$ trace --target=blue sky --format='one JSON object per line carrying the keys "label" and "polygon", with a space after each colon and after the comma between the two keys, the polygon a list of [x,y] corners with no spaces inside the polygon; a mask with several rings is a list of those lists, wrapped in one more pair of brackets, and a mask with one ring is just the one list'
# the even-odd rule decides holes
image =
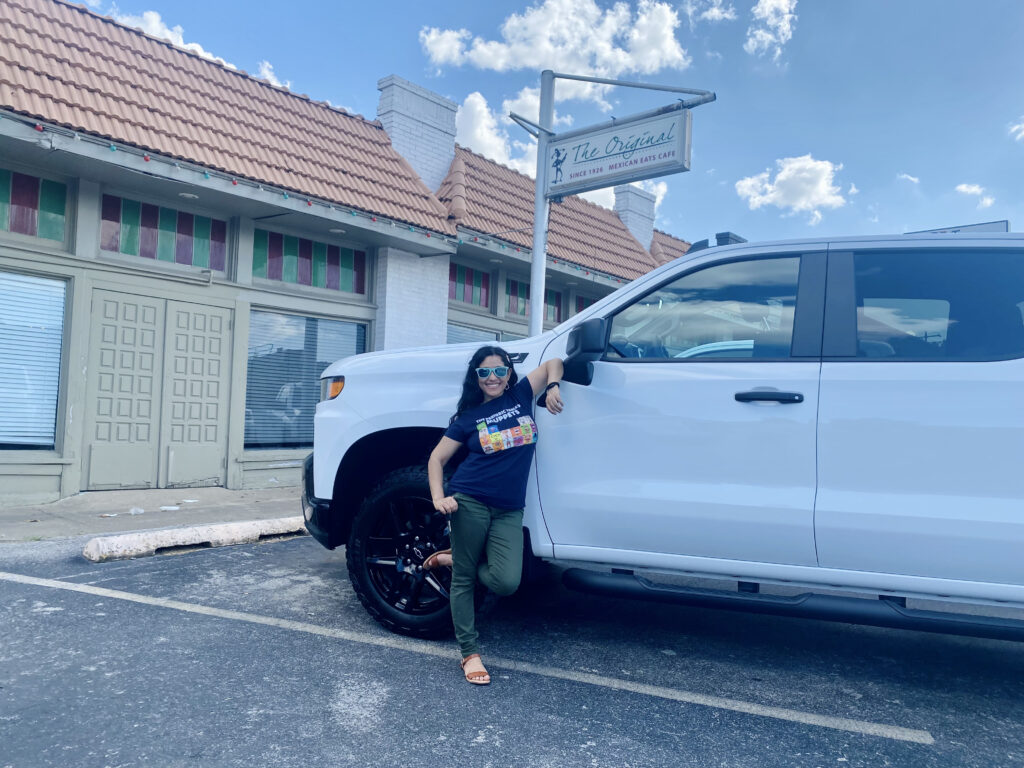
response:
{"label": "blue sky", "polygon": [[[377,79],[395,73],[458,102],[459,143],[531,174],[535,159],[525,131],[504,119],[509,109],[535,118],[540,69],[712,90],[719,100],[694,110],[691,171],[646,183],[659,198],[657,227],[692,241],[729,229],[751,240],[899,232],[1004,219],[1018,232],[1024,222],[1024,3],[1017,0],[707,0],[655,1],[535,0],[531,2],[409,1],[366,3],[293,0],[289,3],[225,0],[87,0],[93,9],[201,49],[249,73],[270,77],[293,90],[373,118],[377,110]],[[579,91],[561,81],[556,88],[558,128],[586,126],[672,102],[672,95],[625,89]],[[585,196],[610,205],[610,189]]]}

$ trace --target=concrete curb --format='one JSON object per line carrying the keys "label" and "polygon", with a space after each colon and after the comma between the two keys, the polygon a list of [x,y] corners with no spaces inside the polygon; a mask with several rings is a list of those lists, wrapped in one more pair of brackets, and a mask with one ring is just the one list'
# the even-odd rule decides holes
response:
{"label": "concrete curb", "polygon": [[282,518],[145,531],[93,538],[84,546],[83,557],[95,562],[151,555],[161,548],[200,545],[215,547],[254,542],[265,536],[284,535],[294,533],[305,533],[304,518],[300,516]]}

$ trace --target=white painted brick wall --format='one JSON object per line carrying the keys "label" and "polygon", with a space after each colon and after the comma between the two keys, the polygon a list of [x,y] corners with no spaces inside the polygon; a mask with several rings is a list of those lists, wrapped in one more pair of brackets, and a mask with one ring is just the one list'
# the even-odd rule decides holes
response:
{"label": "white painted brick wall", "polygon": [[649,250],[653,237],[655,217],[655,196],[634,185],[629,184],[614,187],[614,194],[615,198],[614,209],[621,220],[644,248]]}
{"label": "white painted brick wall", "polygon": [[374,350],[395,349],[418,346],[445,344],[447,339],[447,322],[449,279],[449,258],[445,256],[420,257],[414,254],[392,248],[378,249],[375,299],[378,307]]}
{"label": "white painted brick wall", "polygon": [[389,136],[393,147],[402,155],[431,190],[436,191],[447,174],[454,155],[456,130],[455,123],[457,104],[428,90],[395,75],[378,80],[378,88],[381,94],[377,114]]}

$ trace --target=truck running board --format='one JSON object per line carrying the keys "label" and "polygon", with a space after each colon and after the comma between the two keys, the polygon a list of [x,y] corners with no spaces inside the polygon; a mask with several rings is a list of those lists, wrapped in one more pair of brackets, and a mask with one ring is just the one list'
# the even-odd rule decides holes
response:
{"label": "truck running board", "polygon": [[762,594],[751,588],[757,585],[740,581],[741,591],[733,592],[659,584],[627,571],[617,570],[611,573],[572,568],[563,573],[563,584],[572,590],[609,596],[720,609],[804,618],[1013,641],[1024,642],[1024,621],[1000,618],[949,613],[906,608],[904,598],[881,596],[876,600],[835,595],[808,593],[792,596],[781,596]]}

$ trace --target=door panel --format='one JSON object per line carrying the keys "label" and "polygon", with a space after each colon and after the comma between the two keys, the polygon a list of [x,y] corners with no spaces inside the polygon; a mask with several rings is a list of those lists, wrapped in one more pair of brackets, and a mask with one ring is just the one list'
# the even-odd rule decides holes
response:
{"label": "door panel", "polygon": [[166,382],[163,403],[163,421],[160,474],[162,487],[223,485],[226,470],[229,351],[230,310],[172,301],[167,306],[168,325],[165,359]]}
{"label": "door panel", "polygon": [[[563,393],[566,410],[556,418],[539,412],[537,466],[545,520],[553,543],[708,557],[808,565],[816,565],[812,520],[815,488],[815,434],[819,362],[786,363],[594,363],[594,377],[590,386],[567,385]],[[765,388],[802,393],[802,403],[736,402],[735,393]]]}
{"label": "door panel", "polygon": [[87,398],[90,410],[87,415],[86,437],[88,447],[84,477],[86,490],[156,487],[164,326],[164,301],[98,290],[94,292]]}
{"label": "door panel", "polygon": [[815,520],[821,565],[827,567],[976,581],[1024,584],[1024,476],[1019,467],[1024,453],[1024,361],[980,363],[823,363],[820,417],[820,483]]}

